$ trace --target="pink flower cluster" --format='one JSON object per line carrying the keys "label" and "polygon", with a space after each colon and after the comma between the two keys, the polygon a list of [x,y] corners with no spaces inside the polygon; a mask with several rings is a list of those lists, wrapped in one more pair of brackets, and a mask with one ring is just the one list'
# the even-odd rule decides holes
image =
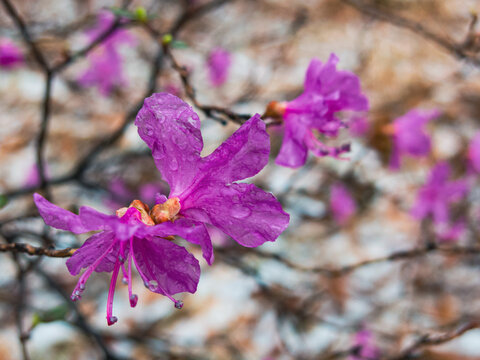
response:
{"label": "pink flower cluster", "polygon": [[280,165],[295,168],[302,166],[306,162],[307,154],[309,150],[316,156],[330,156],[337,157],[341,154],[347,152],[351,148],[348,144],[338,147],[328,146],[318,139],[318,135],[329,137],[336,137],[341,129],[348,125],[338,117],[338,113],[348,111],[361,112],[369,110],[368,100],[361,91],[359,77],[348,71],[340,71],[336,69],[339,59],[335,54],[331,54],[326,64],[317,59],[313,59],[310,63],[306,75],[303,93],[295,99],[277,106],[277,114],[282,116],[284,124],[284,139],[276,163]]}

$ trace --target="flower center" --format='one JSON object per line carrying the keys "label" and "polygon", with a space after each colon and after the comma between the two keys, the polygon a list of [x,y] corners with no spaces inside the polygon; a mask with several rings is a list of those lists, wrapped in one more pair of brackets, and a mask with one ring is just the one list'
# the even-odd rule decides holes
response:
{"label": "flower center", "polygon": [[116,215],[120,217],[124,216],[128,209],[132,207],[136,209],[140,212],[142,222],[147,225],[152,226],[168,221],[174,221],[181,208],[179,199],[175,197],[167,200],[161,204],[157,204],[150,210],[147,204],[144,203],[139,200],[134,200],[128,207],[124,207],[116,211]]}
{"label": "flower center", "polygon": [[172,221],[172,222],[176,219],[179,212],[181,208],[179,198],[175,197],[175,198],[167,199],[164,203],[155,205],[150,212],[151,217],[156,224],[162,223],[168,221]]}

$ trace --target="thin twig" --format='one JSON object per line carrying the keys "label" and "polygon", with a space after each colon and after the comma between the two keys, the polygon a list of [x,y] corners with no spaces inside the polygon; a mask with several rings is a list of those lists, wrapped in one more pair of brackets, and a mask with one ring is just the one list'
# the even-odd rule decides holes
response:
{"label": "thin twig", "polygon": [[426,334],[421,336],[411,345],[404,350],[398,355],[386,358],[386,359],[391,360],[398,360],[409,359],[419,349],[424,347],[438,345],[443,344],[457,338],[461,336],[465,333],[471,330],[476,329],[480,327],[480,321],[471,321],[457,327],[457,328],[452,331],[440,333],[432,334]]}
{"label": "thin twig", "polygon": [[0,252],[25,253],[29,255],[53,257],[58,258],[64,258],[72,256],[76,249],[72,248],[58,249],[58,250],[40,247],[36,247],[29,244],[19,243],[9,243],[7,244],[0,244]]}
{"label": "thin twig", "polygon": [[420,36],[438,45],[457,58],[463,60],[465,60],[476,66],[480,66],[480,59],[471,56],[464,51],[464,47],[451,39],[438,35],[420,23],[411,20],[382,8],[379,6],[374,6],[360,0],[340,0],[345,4],[350,6],[361,12],[378,20],[386,22],[401,28],[407,29]]}

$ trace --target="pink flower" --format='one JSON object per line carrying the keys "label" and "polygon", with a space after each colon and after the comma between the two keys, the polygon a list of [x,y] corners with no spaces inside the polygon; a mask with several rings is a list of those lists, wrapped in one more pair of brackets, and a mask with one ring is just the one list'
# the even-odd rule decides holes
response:
{"label": "pink flower", "polygon": [[9,70],[13,69],[23,63],[24,59],[23,55],[20,49],[10,40],[6,38],[2,38],[0,41],[0,67]]}
{"label": "pink flower", "polygon": [[152,291],[166,296],[174,302],[177,308],[182,308],[182,302],[174,299],[172,295],[182,292],[195,293],[199,281],[200,269],[198,261],[182,247],[173,243],[170,235],[178,235],[193,243],[203,242],[209,236],[203,226],[197,226],[185,219],[178,219],[175,223],[169,222],[153,221],[148,206],[137,200],[133,201],[128,208],[119,209],[114,216],[101,213],[89,207],[80,207],[79,216],[52,204],[38,194],[34,194],[34,201],[42,217],[47,225],[78,234],[93,231],[100,231],[89,238],[73,255],[66,263],[71,275],[78,275],[83,267],[87,269],[81,276],[71,296],[74,301],[80,299],[87,280],[93,272],[113,272],[107,302],[107,325],[113,325],[117,320],[113,313],[113,300],[117,277],[121,269],[123,273],[123,279],[128,285],[130,304],[133,308],[139,299],[132,291],[132,265],[136,267],[147,288]]}
{"label": "pink flower", "polygon": [[463,180],[452,181],[448,181],[450,174],[450,168],[447,162],[443,162],[436,165],[431,171],[428,181],[418,192],[416,201],[411,211],[412,216],[420,220],[432,215],[435,225],[449,223],[450,219],[449,208],[451,204],[462,199],[467,194],[468,190],[467,182]]}
{"label": "pink flower", "polygon": [[209,53],[207,61],[207,68],[210,81],[212,85],[216,87],[220,86],[226,82],[228,76],[228,72],[231,64],[231,56],[229,52],[224,49],[218,47],[215,48]]}
{"label": "pink flower", "polygon": [[340,129],[347,126],[335,115],[340,111],[350,110],[355,111],[368,111],[368,100],[361,92],[359,78],[349,71],[337,71],[336,66],[339,59],[332,53],[329,59],[324,65],[318,58],[311,61],[306,74],[304,92],[297,98],[283,105],[282,113],[285,126],[283,143],[279,154],[276,160],[277,164],[294,168],[302,166],[306,160],[308,150],[312,151],[315,156],[337,156],[349,150],[349,144],[339,147],[329,147],[317,139],[317,133],[329,137],[336,137]]}
{"label": "pink flower", "polygon": [[[168,209],[173,206],[173,210],[162,211],[159,215],[176,222],[180,219],[195,226],[213,225],[244,246],[251,247],[259,246],[266,241],[275,241],[288,225],[289,215],[284,212],[280,204],[272,194],[265,192],[252,184],[234,182],[256,175],[268,162],[270,147],[269,137],[265,129],[265,125],[258,114],[254,116],[240,127],[235,133],[207,157],[201,157],[200,153],[203,147],[199,118],[189,105],[173,95],[166,93],[157,93],[146,99],[135,121],[140,136],[151,149],[156,165],[165,181],[170,185],[170,196],[163,198],[164,206]],[[197,243],[202,247],[204,257],[210,265],[213,261],[213,252],[211,240]]]}
{"label": "pink flower", "polygon": [[430,138],[425,129],[426,124],[440,115],[439,110],[425,110],[413,109],[406,114],[394,120],[393,125],[393,147],[390,162],[390,168],[394,169],[398,169],[400,165],[401,156],[408,155],[415,157],[421,157],[429,154],[431,146]]}
{"label": "pink flower", "polygon": [[475,172],[480,173],[480,132],[477,132],[470,144],[468,151],[468,159],[471,166]]}
{"label": "pink flower", "polygon": [[349,360],[374,360],[380,357],[379,349],[375,346],[374,341],[373,335],[369,330],[363,329],[356,333],[354,342],[355,346],[358,346],[359,348],[358,352],[354,355],[349,356]]}
{"label": "pink flower", "polygon": [[351,217],[355,213],[356,209],[355,202],[350,193],[342,184],[337,183],[332,186],[331,191],[330,201],[330,205],[335,221],[340,225],[344,225]]}
{"label": "pink flower", "polygon": [[[130,33],[124,29],[120,29],[115,31],[90,53],[87,58],[90,64],[89,68],[78,78],[79,84],[84,87],[97,86],[101,94],[105,96],[109,95],[115,87],[125,86],[127,82],[123,74],[123,61],[118,51],[118,46],[123,43],[131,45],[135,43],[134,39]],[[114,15],[109,12],[101,12],[98,17],[98,21],[96,27],[86,32],[87,37],[90,42],[93,42],[111,27],[115,19]]]}

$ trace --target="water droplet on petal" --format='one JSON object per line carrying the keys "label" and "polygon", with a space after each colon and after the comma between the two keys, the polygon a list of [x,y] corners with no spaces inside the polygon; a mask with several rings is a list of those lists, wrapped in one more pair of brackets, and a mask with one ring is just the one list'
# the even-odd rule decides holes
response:
{"label": "water droplet on petal", "polygon": [[177,162],[176,158],[172,157],[169,162],[170,169],[173,171],[177,170],[178,168],[178,160]]}
{"label": "water droplet on petal", "polygon": [[147,286],[149,290],[154,291],[156,290],[158,286],[158,282],[154,280],[151,280],[149,281]]}
{"label": "water droplet on petal", "polygon": [[148,136],[152,136],[153,134],[153,130],[150,126],[146,126],[144,129],[144,134]]}
{"label": "water droplet on petal", "polygon": [[176,301],[175,302],[175,308],[179,309],[183,308],[184,303],[182,302],[184,301],[178,300]]}
{"label": "water droplet on petal", "polygon": [[248,208],[244,206],[237,204],[236,204],[231,207],[230,212],[231,216],[238,219],[242,219],[247,217],[251,214],[251,210]]}

